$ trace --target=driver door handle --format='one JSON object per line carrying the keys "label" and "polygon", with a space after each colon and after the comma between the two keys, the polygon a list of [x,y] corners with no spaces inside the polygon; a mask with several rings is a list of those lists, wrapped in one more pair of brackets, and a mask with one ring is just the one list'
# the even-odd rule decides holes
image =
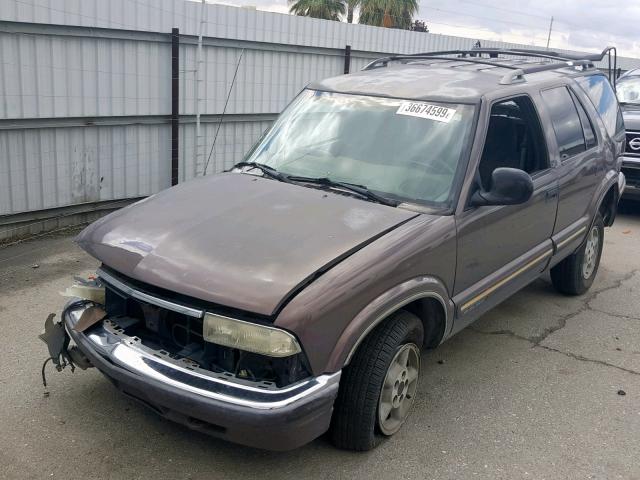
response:
{"label": "driver door handle", "polygon": [[558,197],[559,193],[559,187],[555,186],[554,187],[547,189],[545,195],[545,199],[546,201],[550,201]]}

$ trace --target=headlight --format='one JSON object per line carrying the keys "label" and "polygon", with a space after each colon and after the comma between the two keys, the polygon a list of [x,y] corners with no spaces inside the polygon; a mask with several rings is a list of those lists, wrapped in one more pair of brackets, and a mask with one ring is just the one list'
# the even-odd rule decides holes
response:
{"label": "headlight", "polygon": [[274,357],[287,357],[301,352],[301,348],[294,336],[287,332],[276,328],[255,324],[210,313],[205,313],[203,328],[203,336],[206,341],[228,347]]}
{"label": "headlight", "polygon": [[61,295],[67,297],[76,297],[87,300],[103,305],[105,304],[105,286],[74,284],[63,292],[60,292]]}

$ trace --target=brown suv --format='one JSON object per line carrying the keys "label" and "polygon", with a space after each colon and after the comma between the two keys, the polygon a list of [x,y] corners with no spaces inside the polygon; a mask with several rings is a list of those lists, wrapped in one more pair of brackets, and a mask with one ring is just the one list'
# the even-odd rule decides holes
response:
{"label": "brown suv", "polygon": [[102,263],[96,281],[76,285],[70,292],[78,296],[64,308],[62,325],[47,321],[44,337],[56,365],[96,366],[122,391],[168,418],[196,429],[246,445],[279,450],[297,447],[329,430],[336,446],[365,451],[399,430],[418,394],[421,348],[434,348],[548,270],[558,291],[575,296],[586,291],[595,279],[603,244],[604,227],[612,224],[626,182],[619,168],[624,135],[615,129],[618,107],[607,78],[592,65],[595,58],[578,59],[547,52],[482,49],[382,58],[358,73],[312,83],[300,93],[242,162],[224,174],[188,181],[100,219],[82,232],[76,242]]}

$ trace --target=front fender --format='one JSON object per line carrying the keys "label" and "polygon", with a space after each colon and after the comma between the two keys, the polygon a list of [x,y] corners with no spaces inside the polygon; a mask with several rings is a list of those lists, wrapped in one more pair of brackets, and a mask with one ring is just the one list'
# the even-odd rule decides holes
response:
{"label": "front fender", "polygon": [[421,298],[436,298],[444,308],[446,321],[443,339],[447,337],[452,328],[454,308],[444,284],[440,279],[430,276],[421,276],[404,282],[388,290],[376,298],[358,313],[344,330],[330,356],[328,365],[330,371],[337,370],[348,364],[358,347],[367,335],[379,324],[391,314],[406,305]]}
{"label": "front fender", "polygon": [[371,322],[387,308],[396,305],[415,293],[436,293],[446,300],[454,281],[456,258],[455,217],[422,214],[362,248],[317,278],[296,295],[282,310],[275,321],[276,326],[292,332],[299,340],[314,374],[331,373],[341,369],[354,343]]}

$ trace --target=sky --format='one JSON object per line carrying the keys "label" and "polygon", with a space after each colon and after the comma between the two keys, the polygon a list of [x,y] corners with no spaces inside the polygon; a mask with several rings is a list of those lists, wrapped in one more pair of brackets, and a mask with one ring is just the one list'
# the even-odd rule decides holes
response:
{"label": "sky", "polygon": [[[546,46],[550,20],[554,18],[550,41],[550,48],[562,48],[598,52],[608,45],[615,45],[618,49],[618,54],[622,56],[640,57],[640,0],[528,0],[508,2],[504,0],[421,0],[419,11],[415,18],[426,21],[430,32],[481,39],[498,40],[542,47]],[[258,9],[283,13],[288,13],[288,0],[224,0],[218,2],[237,6],[250,5]]]}

